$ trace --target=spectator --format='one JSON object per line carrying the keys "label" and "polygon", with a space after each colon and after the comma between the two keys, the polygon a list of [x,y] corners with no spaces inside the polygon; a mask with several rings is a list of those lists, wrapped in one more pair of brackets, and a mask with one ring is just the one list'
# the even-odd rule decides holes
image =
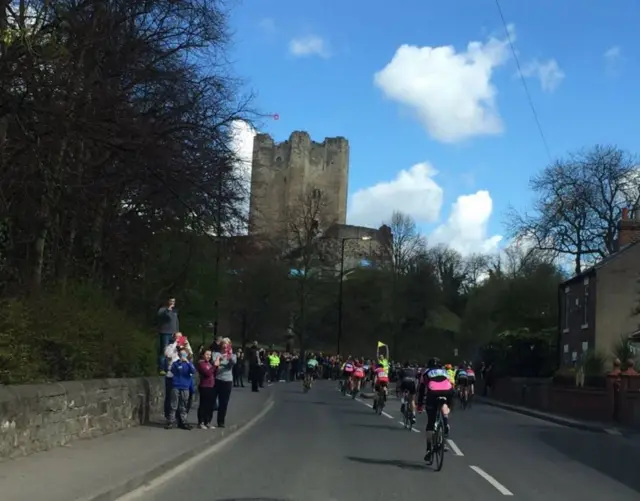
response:
{"label": "spectator", "polygon": [[260,362],[259,385],[260,389],[264,387],[264,383],[267,376],[268,366],[268,360],[267,353],[265,349],[260,349],[259,354]]}
{"label": "spectator", "polygon": [[169,371],[172,375],[171,410],[166,427],[168,429],[173,428],[176,422],[176,412],[178,416],[178,426],[183,429],[190,430],[191,428],[187,421],[187,409],[189,397],[189,388],[191,387],[196,370],[194,366],[188,359],[188,353],[186,348],[182,347],[179,352],[179,359],[171,364]]}
{"label": "spectator", "polygon": [[219,363],[219,360],[213,363],[211,361],[213,353],[209,350],[205,350],[202,355],[198,363],[197,370],[199,374],[199,405],[197,414],[198,416],[198,426],[203,429],[214,428],[211,424],[213,417],[215,401],[214,391],[215,377]]}
{"label": "spectator", "polygon": [[[169,368],[175,362],[179,360],[179,353],[181,348],[185,349],[190,357],[193,353],[191,347],[187,338],[183,336],[181,332],[175,332],[172,337],[172,342],[166,347],[164,353],[166,362],[165,365]],[[165,375],[165,391],[164,408],[165,418],[167,422],[170,422],[172,391],[173,386],[172,381],[173,375],[169,369]]]}
{"label": "spectator", "polygon": [[164,306],[159,309],[157,313],[158,335],[159,342],[158,357],[159,370],[162,375],[166,374],[167,367],[165,363],[166,361],[164,354],[166,348],[172,341],[174,334],[179,331],[179,322],[178,313],[175,307],[176,302],[175,298],[168,298]]}
{"label": "spectator", "polygon": [[222,338],[220,345],[220,351],[213,353],[213,362],[218,364],[218,367],[215,378],[214,391],[214,400],[217,400],[217,425],[220,429],[225,427],[225,421],[233,383],[233,367],[237,362],[236,354],[233,354],[231,342],[229,338]]}
{"label": "spectator", "polygon": [[244,387],[244,382],[243,380],[244,376],[245,364],[245,360],[244,353],[242,349],[238,349],[236,354],[237,358],[237,362],[233,368],[233,387]]}
{"label": "spectator", "polygon": [[211,349],[212,353],[220,352],[220,346],[223,339],[223,337],[221,336],[217,336],[213,342],[211,346]]}
{"label": "spectator", "polygon": [[258,392],[261,374],[261,367],[260,352],[257,341],[254,341],[249,349],[249,380],[251,384],[252,392]]}
{"label": "spectator", "polygon": [[269,358],[269,381],[272,383],[278,381],[278,373],[280,362],[280,358],[276,351],[272,351],[268,358]]}

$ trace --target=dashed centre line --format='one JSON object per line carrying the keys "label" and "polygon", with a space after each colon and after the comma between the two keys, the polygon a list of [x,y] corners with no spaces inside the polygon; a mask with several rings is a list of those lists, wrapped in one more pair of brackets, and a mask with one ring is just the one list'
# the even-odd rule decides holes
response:
{"label": "dashed centre line", "polygon": [[470,468],[483,478],[504,496],[512,496],[515,495],[493,477],[480,468],[481,467],[471,465]]}
{"label": "dashed centre line", "polygon": [[[468,466],[481,477],[485,480],[503,495],[506,496],[514,496],[514,494],[497,480],[481,468],[473,465]],[[454,441],[447,439],[447,442],[454,455],[462,457],[464,454]],[[381,414],[390,419],[396,419],[397,423],[404,426],[404,421],[400,420],[389,414],[383,411]],[[364,405],[373,409],[373,405],[366,402],[359,398],[354,399]],[[613,429],[608,429],[607,433],[614,435],[621,433],[617,430]],[[411,431],[418,433],[420,433],[420,429],[412,428]]]}

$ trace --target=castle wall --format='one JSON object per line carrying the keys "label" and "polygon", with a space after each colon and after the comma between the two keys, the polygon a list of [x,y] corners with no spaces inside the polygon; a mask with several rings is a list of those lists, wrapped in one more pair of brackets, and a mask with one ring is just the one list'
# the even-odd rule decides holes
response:
{"label": "castle wall", "polygon": [[300,206],[300,200],[309,195],[316,189],[321,191],[325,207],[323,220],[333,223],[345,224],[346,219],[348,180],[349,152],[348,140],[341,138],[327,138],[321,143],[313,142],[308,133],[297,131],[291,134],[289,140],[276,144],[269,135],[260,134],[255,137],[253,155],[249,223],[250,233],[279,233],[286,228],[287,214],[296,212]]}

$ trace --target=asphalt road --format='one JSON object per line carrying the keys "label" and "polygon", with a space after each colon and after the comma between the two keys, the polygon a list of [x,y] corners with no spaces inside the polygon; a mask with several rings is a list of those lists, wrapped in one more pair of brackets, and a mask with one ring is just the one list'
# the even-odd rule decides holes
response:
{"label": "asphalt road", "polygon": [[424,464],[424,416],[418,418],[419,431],[409,432],[401,427],[398,401],[391,401],[382,416],[375,415],[366,401],[342,397],[332,382],[320,382],[306,395],[297,383],[275,385],[276,405],[258,424],[184,473],[141,495],[140,501],[205,500],[210,501],[381,501],[430,498],[459,501],[488,501],[510,496],[529,501],[586,501],[595,500],[637,501],[640,497],[640,477],[635,466],[640,450],[640,441],[634,438],[587,432],[568,428],[484,405],[477,405],[466,411],[455,409],[452,415],[451,449],[446,456],[443,470],[437,473]]}

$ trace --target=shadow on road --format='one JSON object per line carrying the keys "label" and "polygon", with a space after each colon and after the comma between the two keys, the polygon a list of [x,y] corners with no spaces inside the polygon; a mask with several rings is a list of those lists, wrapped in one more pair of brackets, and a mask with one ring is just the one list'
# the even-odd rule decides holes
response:
{"label": "shadow on road", "polygon": [[325,401],[318,401],[300,400],[286,399],[282,402],[288,403],[299,404],[304,404],[323,405],[329,405],[329,403]]}
{"label": "shadow on road", "polygon": [[392,425],[384,424],[368,424],[354,423],[350,423],[349,426],[354,427],[361,428],[384,429],[388,430],[399,431],[404,430],[401,427]]}
{"label": "shadow on road", "polygon": [[254,498],[231,498],[217,499],[213,501],[289,501],[288,499],[276,498],[272,498],[256,497]]}
{"label": "shadow on road", "polygon": [[394,466],[402,469],[413,470],[423,470],[428,469],[424,463],[412,461],[398,460],[388,460],[367,458],[350,456],[345,456],[348,460],[364,464],[371,464],[385,466]]}
{"label": "shadow on road", "polygon": [[354,410],[346,409],[340,412],[342,413],[340,414],[364,416],[362,415],[370,416],[374,416],[373,411],[369,410],[369,411],[365,410],[359,411],[361,410]]}
{"label": "shadow on road", "polygon": [[640,492],[640,477],[637,471],[637,462],[640,449],[637,444],[625,442],[625,438],[612,436],[605,434],[588,433],[589,438],[585,439],[585,432],[569,432],[565,430],[548,430],[537,433],[541,441],[552,447],[572,460],[589,467],[625,485],[631,489]]}

